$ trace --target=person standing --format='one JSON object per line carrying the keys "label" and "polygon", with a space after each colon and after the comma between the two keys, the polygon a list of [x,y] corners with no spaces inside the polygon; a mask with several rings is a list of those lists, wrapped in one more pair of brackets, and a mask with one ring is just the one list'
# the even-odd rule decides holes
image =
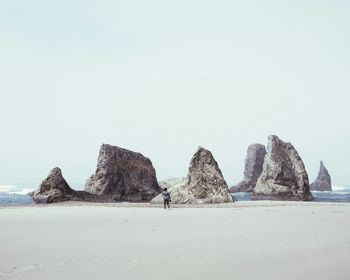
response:
{"label": "person standing", "polygon": [[164,208],[165,210],[167,206],[169,210],[170,207],[170,205],[171,199],[170,194],[167,189],[168,188],[164,188],[162,194],[164,202]]}

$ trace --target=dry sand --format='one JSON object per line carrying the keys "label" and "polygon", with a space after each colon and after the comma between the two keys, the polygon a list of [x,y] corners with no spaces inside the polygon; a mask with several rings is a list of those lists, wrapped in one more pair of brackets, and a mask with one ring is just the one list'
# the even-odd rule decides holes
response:
{"label": "dry sand", "polygon": [[0,279],[24,279],[29,280],[52,279],[136,279],[140,280],[175,279],[257,279],[261,280],[286,279],[319,279],[331,280],[350,279],[350,204],[320,203],[253,202],[238,202],[233,205],[225,205],[200,208],[196,207],[176,208],[166,211],[155,205],[148,207],[144,204],[110,204],[104,205],[71,203],[59,204],[42,207],[4,207],[0,209]]}

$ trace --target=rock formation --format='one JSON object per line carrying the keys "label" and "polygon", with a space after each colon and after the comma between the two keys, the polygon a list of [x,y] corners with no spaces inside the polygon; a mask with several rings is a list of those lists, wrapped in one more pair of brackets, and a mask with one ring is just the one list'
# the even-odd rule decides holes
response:
{"label": "rock formation", "polygon": [[323,163],[323,161],[321,161],[320,164],[320,169],[318,175],[318,176],[315,181],[311,184],[310,183],[310,188],[311,190],[320,191],[332,191],[331,178],[331,177],[328,171],[325,167]]}
{"label": "rock formation", "polygon": [[[220,169],[211,152],[201,147],[200,146],[192,158],[190,164],[186,183],[171,190],[171,198],[173,203],[182,203],[180,204],[189,203],[191,204],[196,203],[216,203],[233,202],[233,199],[230,193],[226,182],[224,179]],[[153,202],[157,202],[157,198],[151,201]]]}
{"label": "rock formation", "polygon": [[[167,188],[170,193],[171,193],[175,190],[182,187],[186,184],[187,180],[187,178],[183,177],[179,178],[172,178],[162,181],[159,182],[159,184],[162,189]],[[151,200],[151,203],[163,203],[163,198],[161,194],[159,194]]]}
{"label": "rock formation", "polygon": [[95,174],[90,177],[86,184],[85,190],[90,193],[98,195],[111,196],[117,201],[130,201],[134,202],[143,201],[148,201],[160,193],[161,189],[158,184],[155,170],[152,164],[151,160],[138,153],[114,146],[103,144],[100,149],[97,167]]}
{"label": "rock formation", "polygon": [[37,191],[33,192],[32,196],[35,203],[48,203],[68,201],[75,201],[98,202],[115,202],[114,196],[100,196],[85,192],[86,191],[78,191],[74,190],[70,187],[66,181],[63,176],[60,168],[54,167],[50,172],[47,178],[42,182]]}
{"label": "rock formation", "polygon": [[266,155],[263,167],[263,171],[258,180],[256,186],[253,191],[253,200],[294,200],[309,201],[313,199],[312,195],[309,188],[309,184],[308,175],[305,169],[303,162],[298,153],[292,144],[284,142],[276,136],[273,135],[268,137],[267,155]]}
{"label": "rock formation", "polygon": [[187,179],[186,177],[182,177],[180,178],[172,178],[165,180],[159,182],[159,184],[162,189],[167,188],[169,192],[170,191],[174,188],[185,185],[187,181]]}
{"label": "rock formation", "polygon": [[33,201],[36,203],[46,203],[59,202],[71,200],[77,198],[76,192],[72,189],[70,187],[65,180],[63,176],[60,168],[56,167],[50,171],[48,176],[41,184],[38,190],[34,192],[33,197]]}
{"label": "rock formation", "polygon": [[248,147],[246,159],[245,160],[244,179],[239,183],[237,185],[230,188],[230,193],[237,192],[252,192],[256,184],[258,179],[262,172],[263,168],[264,159],[266,154],[266,150],[264,145],[260,144],[253,144]]}

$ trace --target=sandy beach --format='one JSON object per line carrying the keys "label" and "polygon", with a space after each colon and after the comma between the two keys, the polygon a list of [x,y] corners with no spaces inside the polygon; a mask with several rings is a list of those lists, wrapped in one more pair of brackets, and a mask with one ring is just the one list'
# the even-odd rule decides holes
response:
{"label": "sandy beach", "polygon": [[4,207],[0,209],[0,279],[185,279],[211,279],[215,278],[228,279],[349,279],[350,239],[350,204],[334,203],[253,202],[237,202],[234,206],[225,204],[220,207],[177,207],[166,211],[155,205],[148,207],[142,204],[107,204],[107,205],[67,203],[46,206],[14,207]]}

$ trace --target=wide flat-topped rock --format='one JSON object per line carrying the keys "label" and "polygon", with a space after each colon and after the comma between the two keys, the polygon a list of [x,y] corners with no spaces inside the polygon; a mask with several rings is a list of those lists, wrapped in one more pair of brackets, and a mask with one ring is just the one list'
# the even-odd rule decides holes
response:
{"label": "wide flat-topped rock", "polygon": [[248,147],[247,154],[245,161],[244,175],[244,179],[236,185],[230,188],[230,193],[237,192],[252,192],[256,185],[258,179],[262,172],[263,168],[264,159],[266,154],[266,149],[264,145],[260,144],[253,144]]}
{"label": "wide flat-topped rock", "polygon": [[277,136],[272,135],[268,137],[267,154],[264,161],[263,170],[254,189],[252,198],[256,200],[296,200],[309,201],[313,199],[312,195],[309,188],[309,182],[307,173],[303,162],[293,145],[280,140]]}
{"label": "wide flat-topped rock", "polygon": [[195,154],[193,156],[190,163],[189,170],[186,182],[184,185],[180,184],[171,190],[171,196],[172,202],[181,204],[188,203],[218,203],[233,202],[233,199],[230,193],[226,182],[218,165],[211,152],[206,149],[199,147]]}
{"label": "wide flat-topped rock", "polygon": [[310,189],[316,191],[332,191],[331,177],[328,171],[324,165],[322,160],[320,163],[320,169],[317,177],[315,181],[311,184],[310,185]]}
{"label": "wide flat-topped rock", "polygon": [[160,193],[161,189],[158,184],[155,170],[150,159],[142,155],[142,154],[118,147],[106,144],[103,144],[100,149],[97,166],[95,174],[91,176],[86,185],[85,190],[93,194],[99,195],[112,196],[117,201],[131,201],[135,202],[140,201],[148,201]]}

